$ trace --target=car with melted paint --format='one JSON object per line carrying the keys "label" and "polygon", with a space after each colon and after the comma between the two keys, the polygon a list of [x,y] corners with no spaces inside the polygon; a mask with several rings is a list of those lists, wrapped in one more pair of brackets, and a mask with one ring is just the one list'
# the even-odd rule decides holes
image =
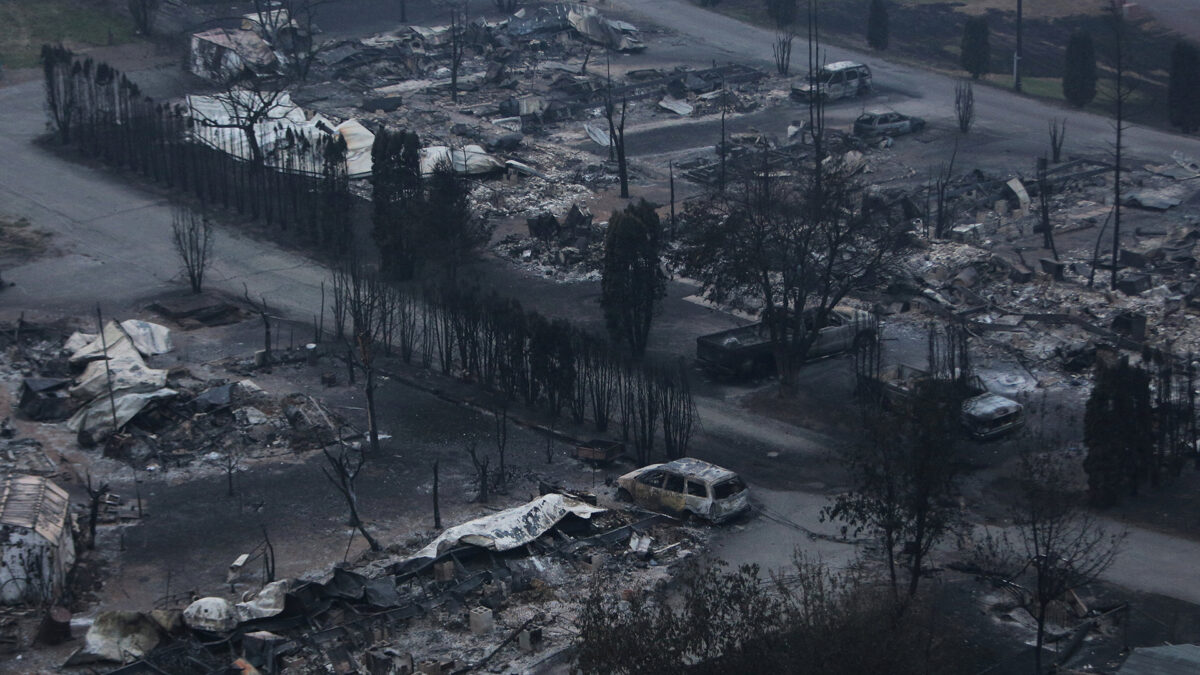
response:
{"label": "car with melted paint", "polygon": [[738,474],[722,467],[694,458],[682,458],[665,463],[649,465],[622,475],[618,480],[618,498],[632,501],[648,509],[684,518],[690,515],[716,523],[724,522],[748,510],[750,506],[748,488]]}
{"label": "car with melted paint", "polygon": [[819,69],[811,79],[807,77],[791,87],[791,98],[802,101],[809,101],[815,98],[826,101],[863,95],[870,91],[872,84],[872,75],[869,67],[863,64],[850,61],[840,61],[828,64]]}
{"label": "car with melted paint", "polygon": [[884,136],[896,136],[918,132],[924,129],[926,122],[921,118],[902,114],[898,112],[887,110],[874,110],[865,112],[856,119],[853,125],[853,133],[857,136],[863,137]]}

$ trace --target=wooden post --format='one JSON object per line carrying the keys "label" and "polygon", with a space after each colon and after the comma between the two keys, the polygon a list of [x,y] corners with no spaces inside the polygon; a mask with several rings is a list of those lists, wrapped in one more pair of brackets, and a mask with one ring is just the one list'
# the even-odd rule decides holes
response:
{"label": "wooden post", "polygon": [[113,429],[112,434],[118,433],[118,424],[112,382],[111,370],[109,362],[109,356],[107,350],[107,344],[102,321],[100,306],[97,303],[96,310],[97,320],[103,351],[103,358],[106,372],[107,388],[109,396]]}
{"label": "wooden post", "polygon": [[439,502],[439,461],[435,460],[433,467],[433,487],[432,491],[433,499],[433,508],[435,524],[435,529],[440,530],[442,527]]}

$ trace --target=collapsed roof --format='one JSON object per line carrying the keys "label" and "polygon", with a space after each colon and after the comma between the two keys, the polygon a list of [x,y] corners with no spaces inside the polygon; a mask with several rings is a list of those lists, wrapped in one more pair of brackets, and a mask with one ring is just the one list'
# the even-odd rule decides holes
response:
{"label": "collapsed roof", "polygon": [[9,474],[0,481],[0,524],[32,530],[48,542],[57,543],[67,521],[69,506],[68,494],[63,489],[44,477],[38,476]]}
{"label": "collapsed roof", "polygon": [[531,12],[523,9],[508,20],[508,32],[516,37],[573,30],[584,39],[620,51],[640,51],[646,47],[637,36],[638,29],[628,22],[606,19],[594,7],[573,3],[560,3],[539,7]]}

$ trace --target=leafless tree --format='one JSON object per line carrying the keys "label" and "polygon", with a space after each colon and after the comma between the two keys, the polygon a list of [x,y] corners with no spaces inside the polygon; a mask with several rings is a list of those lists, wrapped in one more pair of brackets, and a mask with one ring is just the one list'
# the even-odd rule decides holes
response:
{"label": "leafless tree", "polygon": [[173,246],[184,268],[192,293],[199,294],[202,290],[204,275],[211,262],[213,231],[211,219],[207,213],[199,214],[185,207],[178,207],[173,210],[172,227],[172,240]]}
{"label": "leafless tree", "polygon": [[968,133],[973,122],[975,114],[974,103],[973,86],[970,81],[963,81],[956,85],[955,96],[955,111],[959,129],[963,134]]}
{"label": "leafless tree", "polygon": [[616,108],[612,93],[612,87],[611,70],[608,71],[607,83],[604,112],[609,128],[610,148],[615,150],[618,169],[618,174],[620,186],[620,198],[629,198],[628,179],[628,170],[625,143],[625,125],[627,106],[627,99],[622,99],[618,118],[616,114]]}
{"label": "leafless tree", "polygon": [[697,420],[696,410],[688,379],[686,366],[681,360],[674,372],[664,371],[657,379],[661,392],[660,396],[664,449],[668,459],[680,458],[686,455]]}
{"label": "leafless tree", "polygon": [[1059,260],[1054,238],[1053,227],[1050,217],[1050,203],[1051,184],[1047,177],[1047,162],[1045,157],[1040,157],[1038,161],[1038,174],[1039,202],[1041,217],[1041,226],[1043,233],[1043,247],[1051,250],[1054,260]]}
{"label": "leafless tree", "polygon": [[[934,237],[939,239],[945,236],[947,230],[950,226],[950,208],[948,196],[948,191],[957,154],[958,143],[956,139],[949,163],[940,165],[934,177],[933,185],[926,190],[926,217],[929,218],[928,197],[931,193],[935,198],[937,214],[934,226]],[[928,232],[928,222],[925,228]]]}
{"label": "leafless tree", "polygon": [[1121,191],[1123,140],[1123,134],[1126,128],[1124,116],[1124,105],[1133,93],[1132,83],[1128,82],[1125,73],[1127,67],[1125,50],[1126,44],[1125,9],[1124,4],[1113,0],[1109,9],[1109,19],[1114,35],[1113,65],[1115,80],[1113,98],[1114,108],[1114,129],[1115,133],[1114,146],[1113,207],[1112,260],[1110,280],[1110,290],[1116,290],[1118,278],[1120,249],[1122,195]]}
{"label": "leafless tree", "polygon": [[454,103],[458,103],[458,90],[457,86],[459,72],[465,55],[466,37],[466,30],[468,22],[468,5],[464,3],[460,5],[453,5],[450,10],[450,51],[451,96]]}
{"label": "leafless tree", "polygon": [[1062,148],[1065,140],[1066,118],[1054,118],[1049,121],[1049,135],[1052,153],[1052,162],[1058,164],[1061,160]]}
{"label": "leafless tree", "polygon": [[465,449],[471,461],[475,471],[477,491],[477,500],[481,503],[487,503],[490,497],[490,474],[489,470],[490,458],[486,455],[480,458],[478,451],[477,443],[472,439],[467,444]]}
{"label": "leafless tree", "polygon": [[650,461],[662,409],[662,391],[651,378],[633,370],[627,370],[625,376],[626,392],[626,404],[622,410],[629,420],[625,423],[631,430],[635,452],[639,464],[645,464]]}
{"label": "leafless tree", "polygon": [[193,110],[193,119],[200,126],[215,128],[236,129],[242,133],[252,167],[257,171],[265,167],[266,157],[258,137],[258,127],[279,114],[278,108],[286,94],[286,80],[278,77],[259,75],[247,67],[223,80],[219,83],[219,90],[212,96],[221,106],[224,115],[217,118],[206,115],[203,111]]}
{"label": "leafless tree", "polygon": [[776,29],[776,36],[773,45],[773,54],[778,74],[786,77],[790,69],[791,52],[795,34],[793,25],[797,17],[798,11],[797,0],[766,0],[766,10],[768,15],[772,20]]}
{"label": "leafless tree", "polygon": [[324,475],[345,499],[349,512],[349,525],[359,531],[367,542],[373,552],[383,549],[376,539],[370,534],[360,516],[356,488],[356,480],[365,463],[365,455],[359,450],[353,450],[344,443],[339,442],[336,453],[327,447],[321,448],[329,465],[322,468]]}
{"label": "leafless tree", "polygon": [[[893,593],[899,594],[898,570],[906,569],[908,596],[915,596],[928,554],[956,522],[957,508],[955,501],[960,467],[958,440],[963,390],[959,382],[967,377],[965,330],[936,331],[930,328],[930,377],[917,383],[906,406],[885,407],[881,389],[860,389],[863,438],[845,449],[841,458],[853,484],[850,490],[836,498],[832,505],[822,510],[822,517],[843,522],[844,533],[866,533],[878,540],[887,564]],[[860,372],[877,372],[879,354],[865,354]]]}
{"label": "leafless tree", "polygon": [[[989,571],[1005,579],[1036,622],[1036,672],[1042,672],[1042,650],[1048,613],[1051,605],[1075,590],[1093,583],[1111,565],[1123,544],[1125,532],[1112,533],[1090,512],[1081,505],[1076,491],[1071,489],[1075,472],[1059,451],[1027,445],[1022,450],[1018,472],[1020,490],[1012,509],[1015,543],[1004,533],[985,531],[976,538],[977,554]],[[1026,588],[1018,584],[1025,577],[1029,577],[1032,587]]]}
{"label": "leafless tree", "polygon": [[780,27],[776,34],[772,47],[773,55],[777,71],[782,76],[786,77],[789,73],[792,49],[795,36],[795,33],[790,26],[785,27]]}
{"label": "leafless tree", "polygon": [[306,81],[312,65],[321,50],[315,38],[316,28],[314,21],[316,10],[322,5],[327,4],[330,0],[253,0],[253,13],[257,18],[258,28],[263,38],[284,56],[284,68],[289,75],[301,81]]}
{"label": "leafless tree", "polygon": [[865,286],[898,258],[910,226],[907,220],[892,213],[865,210],[854,167],[836,158],[781,174],[763,167],[748,170],[724,190],[693,201],[687,211],[688,230],[675,254],[686,272],[700,282],[707,300],[760,314],[773,344],[782,394],[792,392],[797,371],[834,309],[852,290]]}
{"label": "leafless tree", "polygon": [[343,301],[349,320],[350,336],[348,353],[352,362],[351,368],[356,366],[363,375],[368,422],[368,432],[371,451],[377,454],[380,450],[375,394],[377,369],[376,360],[379,343],[384,331],[386,294],[384,285],[375,273],[352,258],[335,273],[334,289],[343,295]]}
{"label": "leafless tree", "polygon": [[234,476],[239,470],[242,453],[242,449],[240,441],[232,441],[225,444],[224,453],[221,458],[221,464],[227,476],[227,496],[232,497],[235,495],[234,482]]}

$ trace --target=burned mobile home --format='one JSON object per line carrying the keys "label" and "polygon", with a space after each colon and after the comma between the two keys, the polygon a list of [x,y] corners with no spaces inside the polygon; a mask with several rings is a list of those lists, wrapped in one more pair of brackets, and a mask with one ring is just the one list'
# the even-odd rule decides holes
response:
{"label": "burned mobile home", "polygon": [[6,605],[47,603],[61,597],[67,586],[67,577],[75,562],[74,521],[66,491],[45,477],[19,474],[8,474],[0,478],[0,604]]}

